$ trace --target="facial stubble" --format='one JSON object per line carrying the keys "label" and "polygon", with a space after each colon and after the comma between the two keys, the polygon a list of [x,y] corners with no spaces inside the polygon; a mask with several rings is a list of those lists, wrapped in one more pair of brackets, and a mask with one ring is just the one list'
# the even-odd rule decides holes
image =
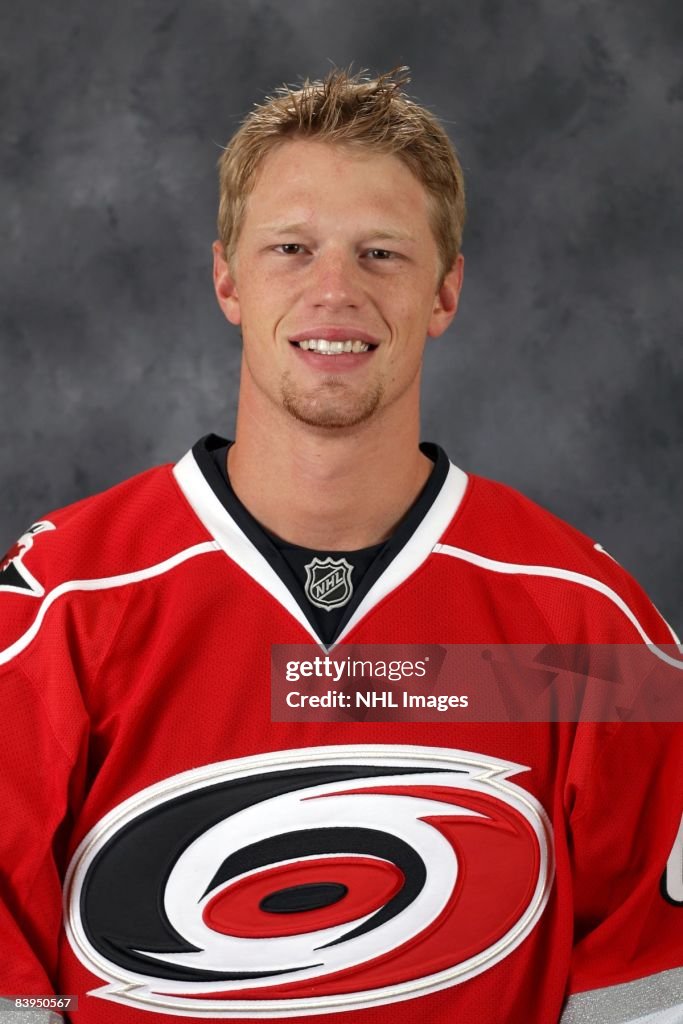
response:
{"label": "facial stubble", "polygon": [[370,387],[359,394],[355,393],[342,378],[333,376],[327,377],[316,387],[306,392],[298,389],[290,373],[285,373],[281,382],[281,393],[283,408],[298,421],[314,427],[332,429],[354,427],[368,420],[375,412],[381,404],[384,392],[382,380],[377,381]]}

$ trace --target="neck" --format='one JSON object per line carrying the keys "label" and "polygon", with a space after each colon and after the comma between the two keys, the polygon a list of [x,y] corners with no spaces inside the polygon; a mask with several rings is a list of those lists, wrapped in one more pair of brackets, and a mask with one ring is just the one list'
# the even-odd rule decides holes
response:
{"label": "neck", "polygon": [[[397,402],[364,424],[342,430],[317,429],[293,419],[287,412],[278,410],[264,418],[263,410],[250,412],[241,405],[237,415],[236,440],[229,453],[229,476],[235,493],[260,524],[287,542],[323,550],[355,550],[379,543],[389,537],[410,508],[427,481],[434,464],[419,451],[419,412],[416,398],[410,403]],[[414,414],[406,415],[406,403]]]}

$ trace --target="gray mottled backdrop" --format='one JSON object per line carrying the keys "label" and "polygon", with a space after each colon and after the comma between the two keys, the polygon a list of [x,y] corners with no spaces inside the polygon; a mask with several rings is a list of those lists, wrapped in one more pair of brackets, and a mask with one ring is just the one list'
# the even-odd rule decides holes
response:
{"label": "gray mottled backdrop", "polygon": [[215,307],[210,281],[210,244],[214,236],[215,164],[220,149],[250,105],[282,81],[323,74],[331,62],[379,71],[406,62],[414,72],[410,91],[446,120],[468,174],[471,215],[465,241],[466,285],[461,312],[448,336],[431,344],[425,375],[424,436],[440,441],[464,468],[508,481],[600,541],[639,578],[669,619],[683,626],[681,251],[683,244],[683,4],[678,0],[478,0],[302,0],[284,3],[267,0],[128,0],[118,4],[4,0],[0,8],[0,219],[2,272],[0,276],[1,477],[0,549],[36,517],[160,461],[175,460],[202,432],[232,430],[240,344]]}

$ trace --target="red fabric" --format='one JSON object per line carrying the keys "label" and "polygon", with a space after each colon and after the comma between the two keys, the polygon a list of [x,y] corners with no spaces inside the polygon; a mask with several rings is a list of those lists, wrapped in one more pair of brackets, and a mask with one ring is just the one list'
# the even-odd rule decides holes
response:
{"label": "red fabric", "polygon": [[[269,699],[270,644],[309,642],[303,627],[219,548],[205,548],[166,571],[124,584],[111,578],[143,571],[211,539],[179,489],[167,466],[46,517],[56,528],[36,534],[30,550],[11,549],[45,590],[45,597],[0,590],[0,650],[15,651],[0,667],[3,707],[0,719],[0,905],[1,991],[10,994],[79,994],[78,1024],[169,1024],[183,1017],[126,1007],[91,995],[107,983],[81,965],[60,927],[62,878],[79,843],[109,812],[147,787],[203,766],[272,751],[373,744],[447,748],[513,762],[529,769],[513,779],[542,805],[552,824],[557,871],[547,907],[532,931],[514,951],[472,979],[424,996],[355,1011],[286,1017],[293,1022],[325,1021],[329,1024],[378,1024],[382,1022],[549,1024],[558,1020],[566,994],[626,981],[683,964],[683,911],[661,898],[660,880],[680,822],[683,747],[680,725],[641,724],[271,723]],[[545,576],[497,574],[445,553],[432,553],[416,571],[363,617],[344,643],[641,643],[641,636],[613,601],[577,583]],[[500,561],[558,567],[599,579],[622,597],[654,643],[671,645],[671,633],[636,583],[591,541],[507,487],[472,477],[465,498],[440,543]],[[72,581],[106,580],[89,590]],[[476,914],[477,894],[468,891],[468,904]]]}

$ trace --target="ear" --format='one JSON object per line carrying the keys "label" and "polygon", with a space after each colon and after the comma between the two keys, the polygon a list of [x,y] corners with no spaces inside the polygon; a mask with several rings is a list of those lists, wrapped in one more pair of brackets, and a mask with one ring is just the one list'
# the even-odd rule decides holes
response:
{"label": "ear", "polygon": [[241,311],[235,278],[229,267],[222,242],[218,240],[213,243],[213,278],[215,292],[219,306],[230,323],[237,326],[241,323]]}
{"label": "ear", "polygon": [[457,311],[463,281],[464,269],[464,257],[459,253],[453,265],[444,278],[436,294],[427,332],[429,337],[438,337],[444,333],[452,321]]}

